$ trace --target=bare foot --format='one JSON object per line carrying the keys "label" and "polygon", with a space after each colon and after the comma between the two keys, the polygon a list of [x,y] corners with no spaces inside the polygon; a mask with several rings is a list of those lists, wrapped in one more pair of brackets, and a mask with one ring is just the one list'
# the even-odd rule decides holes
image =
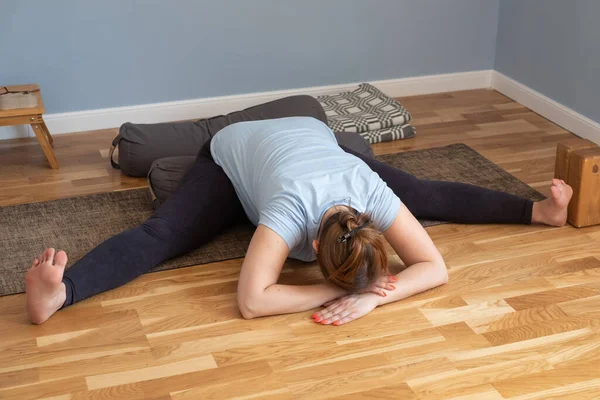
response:
{"label": "bare foot", "polygon": [[63,251],[59,251],[55,256],[55,249],[49,248],[44,251],[39,257],[35,259],[25,278],[26,284],[27,314],[31,322],[35,324],[40,324],[44,322],[53,314],[62,307],[66,299],[66,289],[62,279],[67,260],[67,254]]}
{"label": "bare foot", "polygon": [[551,197],[539,202],[534,203],[532,218],[532,223],[540,223],[552,226],[563,226],[566,224],[567,216],[567,208],[572,196],[573,192],[572,188],[562,180],[553,179],[551,189]]}

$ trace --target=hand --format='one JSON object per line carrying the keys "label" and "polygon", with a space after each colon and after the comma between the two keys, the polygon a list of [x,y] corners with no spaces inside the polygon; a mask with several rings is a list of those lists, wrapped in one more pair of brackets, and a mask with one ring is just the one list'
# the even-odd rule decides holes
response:
{"label": "hand", "polygon": [[326,308],[312,315],[313,320],[318,323],[325,324],[341,325],[350,322],[363,316],[369,313],[376,308],[379,302],[378,296],[371,293],[366,293],[362,294],[351,294],[328,303]]}
{"label": "hand", "polygon": [[396,289],[396,286],[394,284],[399,279],[393,275],[383,275],[375,282],[366,289],[365,289],[359,293],[373,293],[383,297],[387,296],[386,290],[390,291]]}

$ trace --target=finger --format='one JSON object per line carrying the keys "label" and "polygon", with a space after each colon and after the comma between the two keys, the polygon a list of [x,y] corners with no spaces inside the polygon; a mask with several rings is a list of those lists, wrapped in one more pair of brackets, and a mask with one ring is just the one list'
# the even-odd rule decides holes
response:
{"label": "finger", "polygon": [[376,287],[371,290],[370,291],[370,292],[378,295],[382,297],[386,297],[387,295],[387,294],[384,289],[378,288]]}
{"label": "finger", "polygon": [[[312,314],[311,318],[312,318],[314,322],[319,322],[321,320],[322,320],[321,312],[320,311]],[[319,321],[317,321],[318,319]]]}
{"label": "finger", "polygon": [[377,284],[376,286],[381,289],[388,290],[390,291],[395,289],[396,287],[394,284],[390,283],[379,283],[381,284]]}
{"label": "finger", "polygon": [[[314,313],[311,318],[316,322],[320,322],[323,320],[325,316],[328,312],[329,308],[326,308],[324,309]],[[335,302],[332,304],[336,304],[338,302]]]}
{"label": "finger", "polygon": [[[333,324],[338,321],[342,318],[341,316],[337,314],[334,314],[329,317],[321,321],[320,323],[324,325],[328,325]],[[342,315],[346,315],[348,314],[345,309],[340,312],[344,314]]]}
{"label": "finger", "polygon": [[346,302],[338,304],[334,307],[330,307],[331,312],[332,316],[336,316],[342,313],[346,310],[350,308],[351,308],[350,304]]}
{"label": "finger", "polygon": [[331,306],[333,306],[341,301],[341,300],[342,299],[339,298],[332,300],[325,303],[323,305],[324,308],[312,314],[311,317],[314,321],[317,317],[318,318],[322,319],[324,314],[328,311]]}
{"label": "finger", "polygon": [[336,322],[338,322],[347,317],[353,313],[353,308],[347,308],[340,310],[335,316],[330,319],[331,324],[336,324]]}
{"label": "finger", "polygon": [[338,311],[343,309],[343,304],[336,304],[327,308],[325,311],[321,313],[321,317],[322,321],[319,322],[321,322],[332,319],[338,312]]}
{"label": "finger", "polygon": [[331,314],[329,313],[321,313],[320,315],[315,318],[314,317],[314,322],[319,323],[321,323],[327,319]]}
{"label": "finger", "polygon": [[386,275],[381,277],[380,277],[377,282],[380,283],[393,283],[397,281],[398,280],[396,276],[394,275]]}
{"label": "finger", "polygon": [[345,324],[359,318],[359,314],[358,314],[354,312],[335,322],[334,325],[337,326]]}
{"label": "finger", "polygon": [[330,320],[337,314],[342,310],[348,308],[350,303],[350,299],[346,298],[335,302],[324,310],[321,310],[316,318],[315,317],[313,321],[323,323],[323,321],[327,321],[331,322]]}

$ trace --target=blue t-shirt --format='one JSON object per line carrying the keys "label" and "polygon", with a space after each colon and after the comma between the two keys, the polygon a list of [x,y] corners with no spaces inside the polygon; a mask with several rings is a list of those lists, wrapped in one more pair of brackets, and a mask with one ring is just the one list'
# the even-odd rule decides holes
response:
{"label": "blue t-shirt", "polygon": [[307,117],[286,118],[235,123],[222,129],[212,140],[211,153],[216,163],[223,168],[232,183],[248,217],[252,223],[265,225],[282,237],[289,247],[290,257],[304,261],[313,261],[316,257],[311,243],[316,237],[323,214],[333,205],[349,205],[360,212],[370,214],[376,228],[382,231],[387,230],[394,220],[400,208],[400,200],[379,176],[360,159],[346,152],[339,147],[333,133],[328,126],[316,119]]}

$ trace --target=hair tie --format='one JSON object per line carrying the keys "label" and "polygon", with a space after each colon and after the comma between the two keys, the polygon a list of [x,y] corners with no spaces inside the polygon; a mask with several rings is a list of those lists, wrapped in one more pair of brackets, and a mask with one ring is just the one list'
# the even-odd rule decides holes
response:
{"label": "hair tie", "polygon": [[337,242],[340,243],[344,243],[349,239],[354,236],[361,230],[370,224],[371,222],[372,221],[368,220],[361,225],[347,232],[339,237],[338,236]]}

